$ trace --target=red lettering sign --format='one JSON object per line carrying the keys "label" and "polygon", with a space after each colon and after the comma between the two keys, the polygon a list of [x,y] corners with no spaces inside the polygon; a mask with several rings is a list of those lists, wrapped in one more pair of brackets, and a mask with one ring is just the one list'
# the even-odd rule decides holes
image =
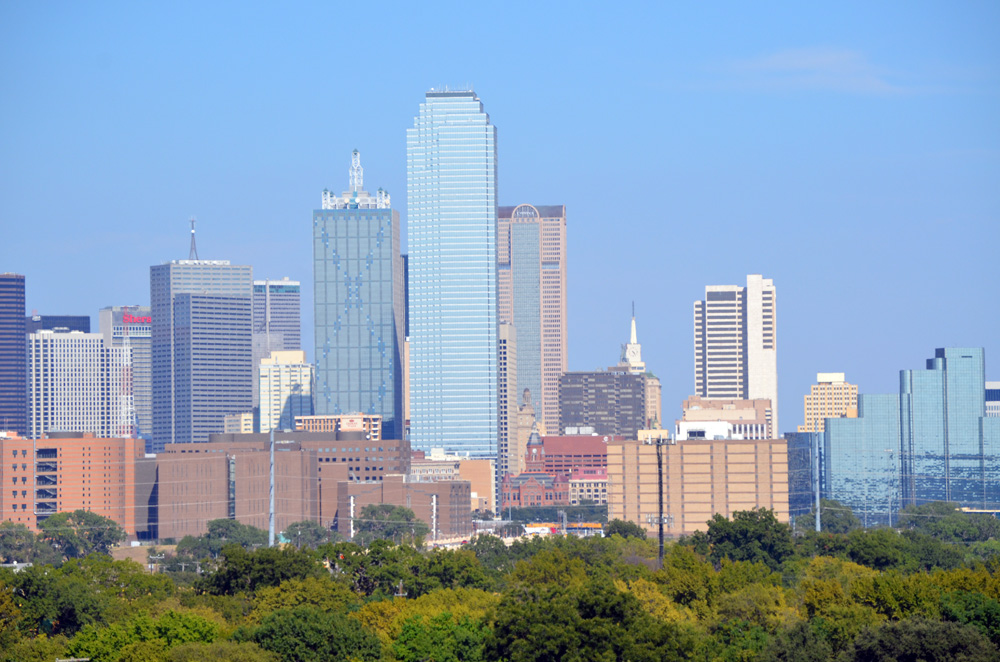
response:
{"label": "red lettering sign", "polygon": [[134,316],[128,313],[123,313],[123,324],[151,324],[151,316]]}

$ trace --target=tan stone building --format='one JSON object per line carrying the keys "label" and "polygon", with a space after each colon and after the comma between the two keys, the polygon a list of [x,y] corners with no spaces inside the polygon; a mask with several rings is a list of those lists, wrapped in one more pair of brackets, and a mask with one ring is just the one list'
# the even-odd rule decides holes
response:
{"label": "tan stone building", "polygon": [[817,373],[817,384],[811,385],[810,394],[804,396],[804,418],[805,424],[798,426],[798,432],[824,432],[825,418],[858,418],[858,386],[845,382],[845,373]]}
{"label": "tan stone building", "polygon": [[[733,512],[760,507],[773,509],[779,521],[789,522],[787,445],[784,439],[736,441],[732,440],[695,440],[673,441],[665,438],[662,445],[663,471],[663,493],[665,530],[671,537],[707,530],[707,521],[716,513],[729,517]],[[658,479],[656,439],[665,433],[661,431],[640,431],[640,439],[651,439],[653,443],[629,440],[613,441],[608,444],[608,517],[635,522],[651,533],[658,531]]]}
{"label": "tan stone building", "polygon": [[340,415],[327,415],[295,416],[295,431],[324,433],[337,432],[360,434],[360,438],[366,438],[372,441],[378,441],[382,439],[382,416],[377,414],[352,413]]}
{"label": "tan stone building", "polygon": [[691,396],[683,402],[682,418],[676,422],[675,433],[677,433],[682,422],[692,422],[696,423],[721,421],[733,424],[734,433],[746,439],[772,439],[778,436],[772,426],[772,409],[770,400],[764,399],[749,400],[739,399],[710,399],[697,396]]}

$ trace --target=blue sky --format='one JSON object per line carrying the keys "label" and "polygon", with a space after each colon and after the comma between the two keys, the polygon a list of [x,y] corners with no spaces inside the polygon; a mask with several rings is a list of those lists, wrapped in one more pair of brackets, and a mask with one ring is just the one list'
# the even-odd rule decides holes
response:
{"label": "blue sky", "polygon": [[361,149],[367,188],[385,187],[405,219],[405,135],[425,91],[432,87],[474,87],[498,128],[500,202],[568,205],[570,369],[587,370],[614,364],[626,335],[634,299],[645,362],[664,382],[664,420],[672,422],[693,386],[692,304],[709,284],[741,284],[749,272],[773,278],[778,291],[778,360],[782,429],[802,422],[802,397],[818,371],[842,371],[866,393],[896,392],[900,368],[919,368],[939,345],[985,346],[988,378],[1000,379],[1000,101],[1000,3],[719,3],[710,7],[656,3],[4,3],[0,7],[0,270],[27,274],[28,311],[94,315],[101,306],[148,302],[148,266],[188,255],[188,217],[197,216],[200,256],[253,265],[256,278],[289,276],[304,282],[304,344],[312,355],[311,216],[323,188],[346,189],[350,150]]}

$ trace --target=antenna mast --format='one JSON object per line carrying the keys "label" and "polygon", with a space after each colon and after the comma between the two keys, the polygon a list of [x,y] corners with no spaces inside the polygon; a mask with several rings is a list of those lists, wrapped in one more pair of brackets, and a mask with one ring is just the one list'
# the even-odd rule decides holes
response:
{"label": "antenna mast", "polygon": [[349,183],[351,192],[358,192],[363,190],[363,169],[360,163],[360,153],[356,148],[352,153],[351,167],[349,171]]}
{"label": "antenna mast", "polygon": [[197,260],[199,259],[196,246],[195,233],[195,226],[196,220],[193,215],[190,220],[191,228],[191,239],[189,255],[189,260]]}

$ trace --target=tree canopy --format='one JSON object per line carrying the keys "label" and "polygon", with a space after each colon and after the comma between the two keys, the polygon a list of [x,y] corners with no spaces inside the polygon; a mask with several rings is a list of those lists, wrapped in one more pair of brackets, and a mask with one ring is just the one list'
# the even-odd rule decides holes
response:
{"label": "tree canopy", "polygon": [[381,539],[390,540],[400,543],[404,542],[419,545],[429,532],[429,527],[425,523],[418,519],[412,510],[401,506],[396,506],[389,504],[369,504],[363,508],[355,522],[355,530],[354,541],[365,546],[374,540]]}

